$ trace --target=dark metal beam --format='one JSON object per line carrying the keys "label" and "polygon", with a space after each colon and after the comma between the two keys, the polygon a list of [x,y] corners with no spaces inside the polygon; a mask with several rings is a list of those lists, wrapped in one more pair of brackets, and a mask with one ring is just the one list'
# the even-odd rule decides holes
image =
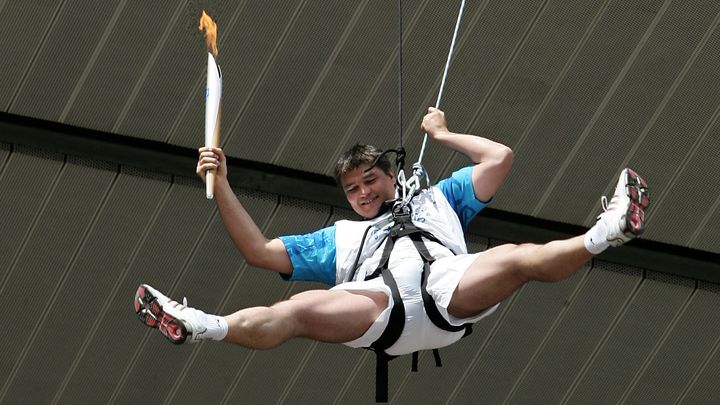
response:
{"label": "dark metal beam", "polygon": [[[0,113],[0,140],[11,144],[24,145],[71,155],[86,157],[184,177],[196,178],[194,171],[197,157],[197,150],[154,141],[145,140],[4,113]],[[305,200],[335,207],[349,208],[344,196],[331,177],[237,158],[228,158],[229,180],[235,189],[242,188]],[[631,242],[619,249],[607,249],[598,259],[720,284],[720,254],[711,253],[663,243],[639,239]],[[533,217],[487,208],[473,222],[468,231],[472,234],[515,243],[530,242],[540,243],[565,238],[584,233],[587,229],[580,226],[538,219]]]}
{"label": "dark metal beam", "polygon": [[[699,280],[720,283],[720,254],[693,249],[640,238],[633,240],[619,248],[610,248],[598,256],[597,259]],[[477,235],[514,243],[532,242],[539,243],[568,238],[586,233],[587,227],[540,219],[524,215],[486,208],[470,225],[469,232]]]}
{"label": "dark metal beam", "polygon": [[[0,141],[104,161],[196,179],[195,170],[198,152],[194,149],[120,135],[4,113],[0,113]],[[263,163],[228,157],[228,179],[233,186],[253,190],[266,192],[334,206],[348,207],[342,192],[331,177],[277,166]]]}

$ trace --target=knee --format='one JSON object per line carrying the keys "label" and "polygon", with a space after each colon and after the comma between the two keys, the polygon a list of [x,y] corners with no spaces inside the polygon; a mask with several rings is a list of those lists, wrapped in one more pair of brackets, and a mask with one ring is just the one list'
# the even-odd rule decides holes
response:
{"label": "knee", "polygon": [[234,324],[236,333],[242,336],[243,340],[249,343],[245,346],[262,350],[275,348],[294,335],[296,327],[296,323],[294,317],[282,308],[277,308],[276,306],[268,307],[259,307],[251,308],[240,317],[234,318]]}
{"label": "knee", "polygon": [[549,271],[548,266],[543,261],[540,254],[541,245],[530,243],[524,243],[520,244],[510,244],[508,256],[512,263],[511,267],[515,269],[519,277],[525,281],[545,281],[552,282],[559,281],[565,278],[562,272]]}
{"label": "knee", "polygon": [[267,332],[266,327],[266,321],[262,318],[251,316],[247,316],[235,320],[230,328],[231,333],[241,336],[243,342],[246,342],[245,346],[255,349],[261,350],[275,348],[279,343],[272,340],[272,335]]}
{"label": "knee", "polygon": [[530,243],[517,245],[516,251],[519,258],[518,260],[527,280],[541,281],[546,282],[556,282],[564,280],[571,274],[564,270],[565,265],[556,261],[549,261],[546,253],[542,250],[545,245],[534,244]]}

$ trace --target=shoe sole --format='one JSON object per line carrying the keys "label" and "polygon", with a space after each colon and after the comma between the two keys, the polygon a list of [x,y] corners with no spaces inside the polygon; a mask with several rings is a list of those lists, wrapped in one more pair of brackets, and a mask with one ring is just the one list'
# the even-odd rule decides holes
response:
{"label": "shoe sole", "polygon": [[650,196],[646,181],[639,176],[636,172],[627,168],[624,172],[626,184],[626,194],[630,201],[629,207],[625,217],[625,232],[637,236],[641,235],[644,231],[644,212],[648,205]]}
{"label": "shoe sole", "polygon": [[182,320],[177,319],[164,312],[163,307],[157,302],[157,298],[143,283],[136,292],[134,302],[134,309],[139,319],[147,326],[151,328],[157,329],[169,340],[173,343],[178,345],[184,343],[188,336],[188,329]]}

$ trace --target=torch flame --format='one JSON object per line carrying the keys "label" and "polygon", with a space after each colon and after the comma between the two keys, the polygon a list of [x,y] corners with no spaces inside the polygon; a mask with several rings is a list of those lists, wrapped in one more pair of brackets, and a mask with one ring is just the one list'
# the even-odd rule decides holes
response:
{"label": "torch flame", "polygon": [[207,13],[203,9],[200,21],[199,30],[201,31],[205,30],[204,35],[208,51],[216,58],[218,54],[217,41],[217,25]]}

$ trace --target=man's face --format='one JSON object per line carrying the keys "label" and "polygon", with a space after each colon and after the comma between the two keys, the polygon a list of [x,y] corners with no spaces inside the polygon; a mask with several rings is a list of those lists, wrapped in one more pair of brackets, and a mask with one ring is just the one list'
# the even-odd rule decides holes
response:
{"label": "man's face", "polygon": [[363,172],[368,166],[368,164],[363,164],[358,167],[342,175],[340,180],[347,199],[354,211],[361,216],[365,218],[374,218],[379,212],[384,202],[395,198],[394,175],[385,173],[384,171],[376,166],[367,172]]}

